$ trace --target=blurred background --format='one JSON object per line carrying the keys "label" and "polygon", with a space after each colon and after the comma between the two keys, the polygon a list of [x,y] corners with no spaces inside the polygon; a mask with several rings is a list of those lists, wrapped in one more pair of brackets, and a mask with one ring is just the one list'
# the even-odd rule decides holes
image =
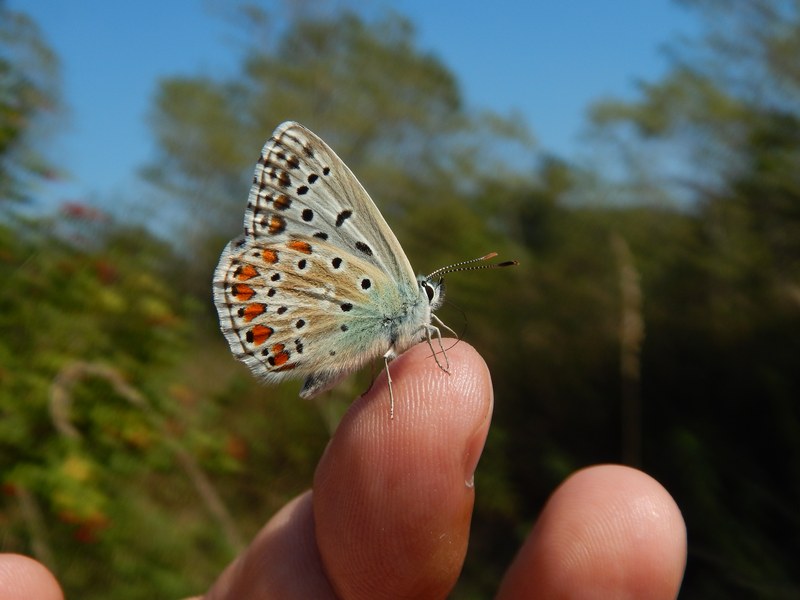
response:
{"label": "blurred background", "polygon": [[274,511],[310,485],[314,467],[339,417],[377,371],[366,369],[316,403],[298,401],[299,382],[264,388],[230,355],[211,303],[210,277],[224,243],[239,232],[255,160],[274,127],[287,118],[303,122],[329,143],[366,185],[420,273],[493,250],[522,264],[514,270],[449,277],[449,304],[440,315],[482,353],[491,367],[496,396],[494,421],[476,477],[477,497],[468,557],[453,599],[488,598],[551,491],[577,468],[611,461],[639,467],[660,481],[681,506],[689,531],[689,560],[681,598],[800,598],[800,106],[800,3],[796,0],[699,0],[597,3],[500,2],[490,10],[426,2],[272,2],[76,3],[0,1],[0,535],[2,549],[36,556],[57,573],[69,597],[132,599],[200,593]]}

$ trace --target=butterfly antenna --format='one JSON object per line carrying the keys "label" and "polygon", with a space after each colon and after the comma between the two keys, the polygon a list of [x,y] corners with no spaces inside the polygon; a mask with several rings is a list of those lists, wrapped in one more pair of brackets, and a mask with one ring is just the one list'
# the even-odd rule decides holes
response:
{"label": "butterfly antenna", "polygon": [[483,256],[476,258],[456,263],[448,266],[442,267],[434,271],[427,276],[428,281],[435,276],[443,277],[444,275],[452,272],[499,268],[518,265],[518,261],[514,260],[491,264],[483,265],[471,265],[474,263],[491,259],[497,256],[497,252],[492,252]]}

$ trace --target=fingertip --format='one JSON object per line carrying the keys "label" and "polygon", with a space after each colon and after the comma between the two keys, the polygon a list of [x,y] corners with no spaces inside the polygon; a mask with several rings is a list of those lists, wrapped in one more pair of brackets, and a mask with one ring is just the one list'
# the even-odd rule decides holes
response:
{"label": "fingertip", "polygon": [[438,366],[427,343],[416,346],[390,364],[395,400],[395,418],[390,420],[388,384],[384,374],[378,377],[369,392],[355,402],[343,419],[318,468],[314,486],[314,511],[320,549],[329,577],[342,597],[443,597],[453,585],[463,563],[474,497],[470,481],[488,430],[492,405],[491,381],[485,363],[469,345],[460,342],[448,350],[449,375]]}
{"label": "fingertip", "polygon": [[[565,566],[582,570],[592,579],[601,580],[633,592],[633,597],[674,598],[678,592],[686,562],[686,530],[682,515],[673,498],[659,482],[642,471],[621,465],[600,465],[578,471],[556,492],[554,518],[558,520],[572,513],[574,521],[571,528],[564,532],[565,549],[572,545],[573,555],[565,555]],[[579,556],[573,552],[578,542],[595,551],[595,556]]]}
{"label": "fingertip", "polygon": [[[490,373],[484,360],[472,346],[460,340],[444,339],[449,370],[444,371],[434,358],[428,343],[419,344],[391,364],[392,374],[407,390],[406,402],[395,406],[398,419],[407,410],[409,434],[406,438],[409,453],[419,446],[419,439],[427,434],[436,438],[440,447],[448,449],[448,457],[454,449],[463,448],[462,472],[465,485],[471,488],[474,483],[474,474],[487,437],[493,410],[493,391]],[[375,396],[364,400],[380,406],[382,395],[388,393],[385,379],[380,379],[373,388]],[[380,418],[378,423],[390,428],[397,425]],[[443,466],[431,465],[432,470],[438,473]],[[436,440],[429,440],[429,445],[435,445]]]}
{"label": "fingertip", "polygon": [[[446,339],[442,341],[447,352],[434,355],[429,344],[423,342],[414,346],[389,364],[395,398],[396,416],[401,417],[404,411],[411,412],[411,418],[427,418],[443,408],[451,408],[456,404],[459,410],[447,416],[461,422],[467,421],[476,412],[485,413],[490,410],[493,398],[491,380],[486,363],[472,346],[460,340]],[[383,406],[388,414],[389,388],[386,371],[382,371],[368,391],[353,404],[352,411]]]}
{"label": "fingertip", "polygon": [[53,575],[44,565],[29,557],[17,554],[0,554],[0,600],[27,600],[34,598],[41,600],[63,600],[63,595],[57,581]]}
{"label": "fingertip", "polygon": [[679,508],[665,488],[649,475],[632,468],[615,465],[603,465],[585,469],[574,474],[559,487],[548,501],[534,529],[516,558],[504,581],[498,598],[573,596],[591,589],[604,591],[599,597],[675,598],[679,590],[686,561],[686,528]]}

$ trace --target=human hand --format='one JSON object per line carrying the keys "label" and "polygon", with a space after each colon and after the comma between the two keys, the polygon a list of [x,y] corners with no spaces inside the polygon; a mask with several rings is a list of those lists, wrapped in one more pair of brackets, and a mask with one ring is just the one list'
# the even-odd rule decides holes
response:
{"label": "human hand", "polygon": [[[445,598],[457,581],[466,551],[474,496],[472,477],[488,431],[493,403],[491,383],[486,365],[473,349],[462,341],[448,351],[452,374],[446,376],[431,359],[427,344],[419,344],[391,363],[396,405],[395,420],[388,419],[388,389],[382,373],[367,394],[355,401],[341,423],[317,467],[313,489],[292,500],[267,523],[250,546],[222,574],[206,595],[205,600],[279,598],[291,599],[360,598]],[[665,489],[646,474],[626,467],[609,465],[589,468],[574,474],[554,492],[500,586],[497,600],[549,597],[636,598],[676,598],[681,582],[686,555],[686,533],[681,513]],[[0,600],[61,597],[53,577],[34,561],[6,555],[0,562]],[[12,579],[51,593],[7,595],[6,578],[13,569]]]}

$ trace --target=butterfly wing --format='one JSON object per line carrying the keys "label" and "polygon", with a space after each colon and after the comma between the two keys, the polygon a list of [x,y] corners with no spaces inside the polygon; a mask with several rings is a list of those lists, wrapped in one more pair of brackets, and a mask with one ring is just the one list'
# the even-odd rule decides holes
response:
{"label": "butterfly wing", "polygon": [[288,235],[293,238],[315,238],[328,241],[342,251],[346,250],[377,266],[398,283],[415,283],[415,274],[400,244],[365,189],[345,164],[323,140],[297,122],[285,122],[279,126],[265,145],[255,171],[244,222],[245,236],[266,240]]}
{"label": "butterfly wing", "polygon": [[398,314],[402,307],[415,302],[418,292],[413,271],[398,242],[369,196],[350,170],[322,140],[299,124],[288,122],[280,125],[264,147],[256,168],[245,217],[243,236],[227,244],[214,276],[214,297],[223,331],[235,356],[247,364],[257,377],[274,382],[290,377],[308,377],[302,395],[308,398],[334,385],[342,376],[388,349],[380,335],[387,315]]}

